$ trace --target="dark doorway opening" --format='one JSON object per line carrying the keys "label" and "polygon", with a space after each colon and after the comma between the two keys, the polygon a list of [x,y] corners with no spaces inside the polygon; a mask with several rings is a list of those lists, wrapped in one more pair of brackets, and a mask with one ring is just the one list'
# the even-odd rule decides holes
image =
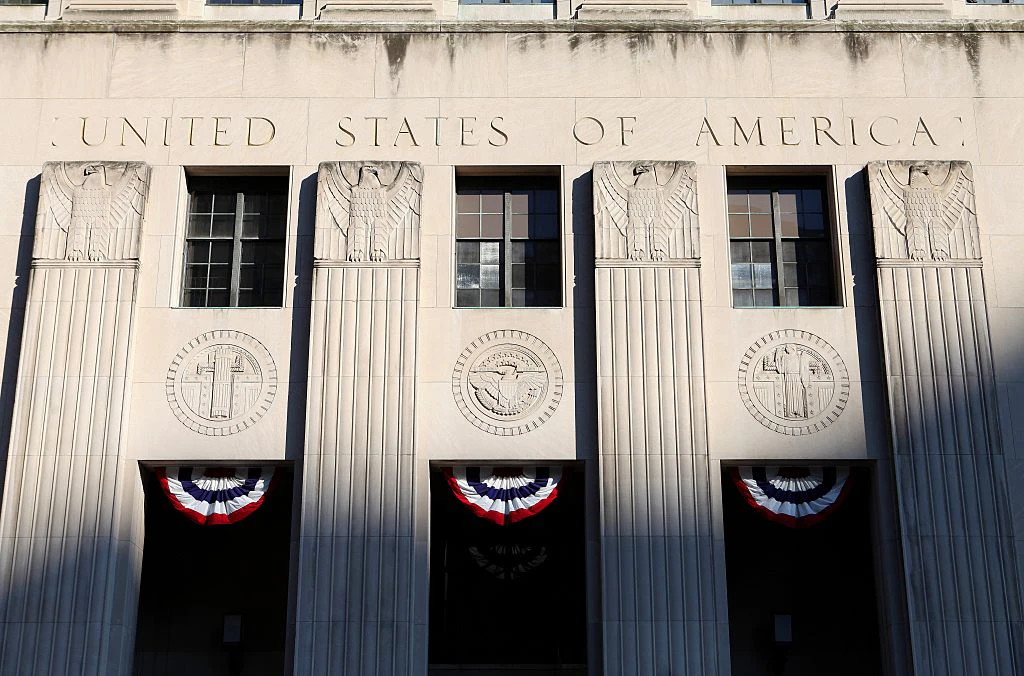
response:
{"label": "dark doorway opening", "polygon": [[851,468],[851,486],[847,497],[827,518],[808,528],[791,528],[768,520],[745,502],[727,469],[722,474],[732,672],[733,676],[859,676],[882,673],[871,526],[871,483],[868,468]]}
{"label": "dark doorway opening", "polygon": [[293,476],[290,468],[280,468],[262,506],[242,521],[230,525],[198,526],[173,508],[152,471],[146,471],[146,530],[134,666],[135,676],[236,676],[280,676],[284,674],[288,605],[290,534],[292,514]]}
{"label": "dark doorway opening", "polygon": [[584,515],[584,480],[582,468],[565,466],[557,498],[539,514],[503,527],[475,515],[454,497],[442,472],[434,468],[431,475],[430,676],[512,676],[517,674],[579,676],[586,674],[586,573]]}

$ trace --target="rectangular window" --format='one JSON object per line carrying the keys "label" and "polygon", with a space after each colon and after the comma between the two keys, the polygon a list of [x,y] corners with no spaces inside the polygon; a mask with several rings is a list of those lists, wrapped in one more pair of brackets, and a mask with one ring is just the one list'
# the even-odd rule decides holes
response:
{"label": "rectangular window", "polygon": [[824,177],[728,177],[728,216],[730,243],[731,282],[734,307],[808,306],[828,306],[836,304],[831,238],[827,208],[827,191]]}
{"label": "rectangular window", "polygon": [[561,305],[561,262],[558,177],[508,178],[475,178],[457,178],[456,251],[456,307],[551,307]]}
{"label": "rectangular window", "polygon": [[283,294],[288,177],[202,177],[189,179],[190,199],[185,251],[182,303],[184,307],[231,307],[282,306]]}

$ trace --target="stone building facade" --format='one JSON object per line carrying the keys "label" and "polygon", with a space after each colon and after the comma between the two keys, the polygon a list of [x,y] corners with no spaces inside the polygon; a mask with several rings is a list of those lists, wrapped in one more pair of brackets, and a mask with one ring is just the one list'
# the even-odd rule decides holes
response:
{"label": "stone building facade", "polygon": [[[250,5],[128,0],[0,6],[0,278],[8,280],[0,324],[6,347],[0,395],[0,674],[196,673],[382,674],[844,674],[1007,675],[1024,671],[1021,581],[1024,574],[1024,276],[1024,191],[1024,23],[1018,7],[939,0],[750,5],[614,0],[495,6],[419,0]],[[459,531],[443,502],[448,467],[545,465],[565,467],[567,511],[537,536],[579,543],[533,602],[540,618],[554,606],[579,607],[579,628],[551,624],[550,643],[582,646],[555,659],[458,657],[486,633],[507,647],[529,632],[500,607],[449,602],[438,533]],[[276,525],[185,530],[162,513],[158,474],[173,465],[277,466]],[[730,472],[744,466],[842,468],[857,480],[841,525],[774,531],[745,519]],[[274,658],[246,661],[259,620],[210,600],[266,560],[276,560]],[[210,588],[174,575],[207,565]],[[224,639],[188,631],[210,619]],[[158,626],[170,601],[183,615]],[[238,206],[258,193],[263,212]],[[189,565],[160,565],[176,550]]]}

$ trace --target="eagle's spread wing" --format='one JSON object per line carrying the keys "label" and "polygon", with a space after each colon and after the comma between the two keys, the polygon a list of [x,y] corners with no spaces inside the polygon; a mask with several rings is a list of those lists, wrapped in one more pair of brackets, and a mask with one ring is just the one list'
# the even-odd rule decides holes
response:
{"label": "eagle's spread wing", "polygon": [[954,165],[943,184],[942,213],[942,219],[947,231],[951,231],[960,224],[967,214],[976,214],[972,181],[961,166]]}
{"label": "eagle's spread wing", "polygon": [[876,167],[875,180],[874,184],[879,190],[872,191],[871,195],[878,215],[884,214],[894,228],[902,234],[906,234],[907,223],[905,186],[894,175],[890,166],[886,164]]}
{"label": "eagle's spread wing", "polygon": [[387,189],[387,212],[386,221],[389,234],[395,228],[403,227],[409,214],[419,215],[423,176],[421,165],[412,163],[403,163],[395,179]]}
{"label": "eagle's spread wing", "polygon": [[628,188],[616,172],[612,163],[608,162],[597,162],[594,167],[594,194],[593,198],[594,212],[598,228],[607,228],[613,225],[624,236],[627,223]]}
{"label": "eagle's spread wing", "polygon": [[685,165],[680,163],[676,167],[671,177],[664,187],[663,222],[667,227],[689,229],[696,224],[697,210],[695,181],[688,171]]}
{"label": "eagle's spread wing", "polygon": [[128,228],[134,225],[134,219],[143,217],[148,180],[148,166],[138,164],[128,164],[122,177],[114,187],[107,224],[108,228]]}
{"label": "eagle's spread wing", "polygon": [[534,372],[527,372],[519,374],[516,384],[516,393],[518,401],[522,401],[524,397],[532,391],[541,389],[548,382],[543,372],[536,371]]}
{"label": "eagle's spread wing", "polygon": [[67,175],[64,163],[60,162],[46,163],[43,168],[42,181],[46,188],[46,201],[48,210],[54,221],[62,231],[67,232],[71,222],[74,186]]}
{"label": "eagle's spread wing", "polygon": [[352,193],[352,186],[344,176],[338,164],[325,164],[321,168],[318,179],[320,195],[324,197],[320,206],[325,222],[330,218],[343,232],[347,233],[349,225],[349,216]]}
{"label": "eagle's spread wing", "polygon": [[497,392],[500,378],[500,373],[493,371],[474,371],[469,373],[468,381],[471,386],[478,390],[483,390],[486,392]]}

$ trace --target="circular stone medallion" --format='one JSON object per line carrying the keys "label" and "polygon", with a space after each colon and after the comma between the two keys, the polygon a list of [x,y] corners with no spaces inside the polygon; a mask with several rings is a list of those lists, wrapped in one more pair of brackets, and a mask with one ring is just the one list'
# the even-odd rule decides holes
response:
{"label": "circular stone medallion", "polygon": [[555,355],[541,340],[530,334],[513,330],[500,330],[488,333],[474,341],[462,352],[456,363],[452,378],[453,393],[457,404],[468,420],[477,427],[492,434],[503,436],[519,435],[531,431],[551,417],[562,398],[563,380],[562,371]]}
{"label": "circular stone medallion", "polygon": [[224,330],[204,333],[186,345],[172,360],[166,379],[166,395],[172,411],[183,424],[201,434],[213,436],[229,435],[246,429],[256,423],[269,409],[277,390],[277,371],[271,354],[258,340],[243,332]]}
{"label": "circular stone medallion", "polygon": [[849,400],[850,383],[845,365],[834,348],[818,336],[800,330],[783,330],[770,333],[756,342],[746,351],[739,365],[738,382],[740,395],[748,411],[764,426],[782,434],[799,435],[815,433],[836,421]]}

